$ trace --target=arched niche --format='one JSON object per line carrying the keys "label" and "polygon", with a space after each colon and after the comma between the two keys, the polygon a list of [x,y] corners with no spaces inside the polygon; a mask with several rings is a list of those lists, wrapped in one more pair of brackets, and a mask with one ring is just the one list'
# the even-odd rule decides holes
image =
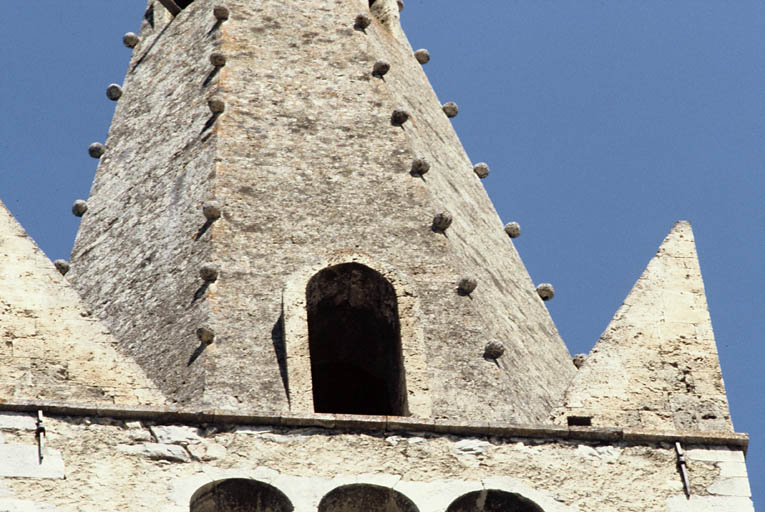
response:
{"label": "arched niche", "polygon": [[532,501],[518,494],[504,491],[491,489],[487,490],[484,490],[471,492],[461,496],[451,503],[446,512],[544,512],[542,508]]}
{"label": "arched niche", "polygon": [[402,494],[390,488],[371,484],[352,484],[336,488],[323,497],[318,507],[318,512],[419,512],[415,504],[408,498]]}
{"label": "arched niche", "polygon": [[291,512],[295,509],[289,499],[277,488],[256,480],[234,478],[212,482],[203,486],[195,492],[190,501],[190,512]]}
{"label": "arched niche", "polygon": [[342,263],[321,270],[308,281],[306,288],[306,301],[313,401],[315,412],[330,413],[387,415],[407,416],[407,395],[403,362],[397,297],[393,285],[378,272],[360,263]]}

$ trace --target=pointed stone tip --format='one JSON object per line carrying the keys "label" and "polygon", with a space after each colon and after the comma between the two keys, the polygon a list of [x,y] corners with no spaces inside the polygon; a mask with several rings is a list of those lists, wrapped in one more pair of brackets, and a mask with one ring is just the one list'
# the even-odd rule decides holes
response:
{"label": "pointed stone tip", "polygon": [[678,221],[674,225],[603,334],[566,393],[566,405],[559,413],[559,422],[563,416],[592,416],[593,425],[675,431],[730,432],[732,427],[701,275],[690,221]]}

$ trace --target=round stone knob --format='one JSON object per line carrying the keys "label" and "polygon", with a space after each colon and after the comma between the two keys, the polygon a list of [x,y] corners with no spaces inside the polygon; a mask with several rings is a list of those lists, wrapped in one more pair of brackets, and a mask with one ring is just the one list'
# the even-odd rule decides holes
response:
{"label": "round stone knob", "polygon": [[458,284],[458,290],[460,294],[464,295],[468,295],[476,289],[477,285],[477,280],[473,278],[467,277],[461,279]]}
{"label": "round stone knob", "polygon": [[230,15],[229,8],[225,5],[216,5],[213,9],[213,15],[217,20],[222,22],[228,20]]}
{"label": "round stone knob", "polygon": [[82,217],[86,213],[88,209],[88,205],[86,201],[82,200],[76,200],[73,204],[72,209],[72,213],[78,217]]}
{"label": "round stone knob", "polygon": [[378,78],[382,78],[386,74],[387,74],[390,69],[390,64],[384,61],[377,61],[374,65],[372,75]]}
{"label": "round stone knob", "polygon": [[481,179],[488,177],[489,173],[489,166],[485,163],[479,163],[475,165],[473,169],[476,175]]}
{"label": "round stone knob", "polygon": [[516,238],[520,236],[521,232],[521,228],[519,223],[515,222],[511,222],[505,225],[504,230],[510,238]]}
{"label": "round stone knob", "polygon": [[215,336],[214,332],[208,327],[199,327],[196,332],[197,337],[202,344],[207,345],[212,344],[214,340]]}
{"label": "round stone knob", "polygon": [[395,126],[401,126],[409,120],[410,114],[406,110],[402,109],[396,109],[392,114],[391,119],[391,123]]}
{"label": "round stone knob", "polygon": [[207,220],[211,221],[215,221],[221,217],[221,209],[220,204],[216,201],[208,201],[203,204],[202,209],[203,213]]}
{"label": "round stone knob", "polygon": [[60,275],[66,275],[70,269],[70,264],[65,260],[61,259],[57,259],[54,263],[55,268],[62,274]]}
{"label": "round stone knob", "polygon": [[206,282],[214,282],[218,279],[219,273],[219,268],[216,264],[212,263],[208,263],[203,265],[200,269],[200,277]]}
{"label": "round stone knob", "polygon": [[543,301],[547,301],[551,300],[554,296],[554,289],[552,285],[548,283],[544,283],[539,285],[538,285],[536,289],[538,294]]}
{"label": "round stone knob", "polygon": [[503,355],[505,351],[505,346],[501,342],[497,341],[491,341],[485,346],[484,353],[484,357],[491,359],[497,359]]}
{"label": "round stone knob", "polygon": [[581,368],[585,362],[587,358],[587,354],[577,354],[573,356],[572,361],[574,365],[577,369]]}
{"label": "round stone knob", "polygon": [[439,213],[434,216],[432,225],[435,230],[443,232],[451,226],[453,220],[451,214],[445,211],[440,213]]}
{"label": "round stone knob", "polygon": [[218,68],[222,67],[226,65],[227,60],[225,55],[219,52],[215,52],[210,55],[210,62],[214,67]]}
{"label": "round stone knob", "polygon": [[90,156],[94,158],[100,158],[104,155],[105,151],[105,147],[102,143],[94,142],[89,146],[88,151]]}
{"label": "round stone knob", "polygon": [[372,19],[366,14],[362,13],[357,15],[355,19],[354,28],[360,30],[364,30],[371,25]]}
{"label": "round stone knob", "polygon": [[448,118],[453,118],[458,115],[459,111],[457,104],[453,102],[448,102],[442,106],[442,109]]}
{"label": "round stone knob", "polygon": [[106,90],[106,94],[107,98],[113,101],[116,101],[122,96],[123,92],[122,88],[117,84],[110,84]]}
{"label": "round stone knob", "polygon": [[129,32],[123,36],[123,44],[127,47],[131,49],[136,47],[140,41],[140,39],[135,33]]}
{"label": "round stone knob", "polygon": [[208,106],[212,114],[222,114],[225,110],[225,104],[224,100],[218,97],[214,97],[208,100]]}
{"label": "round stone knob", "polygon": [[430,60],[430,55],[428,50],[426,49],[418,49],[414,54],[415,57],[418,62],[423,65],[428,63]]}
{"label": "round stone knob", "polygon": [[431,166],[429,162],[424,158],[418,158],[412,161],[411,174],[417,175],[421,176],[425,174],[430,170]]}

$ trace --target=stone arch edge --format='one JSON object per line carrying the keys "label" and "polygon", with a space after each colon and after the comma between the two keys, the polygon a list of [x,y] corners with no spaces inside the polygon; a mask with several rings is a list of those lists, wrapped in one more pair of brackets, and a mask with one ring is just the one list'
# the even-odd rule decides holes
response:
{"label": "stone arch edge", "polygon": [[432,399],[430,395],[430,373],[426,364],[425,346],[421,311],[418,298],[408,279],[393,267],[362,253],[343,252],[331,255],[302,268],[286,279],[282,294],[282,307],[289,399],[291,412],[312,414],[314,410],[308,332],[306,287],[310,279],[323,269],[342,264],[355,263],[366,266],[382,275],[394,288],[398,306],[402,355],[409,413],[413,417],[425,419],[432,416]]}
{"label": "stone arch edge", "polygon": [[275,487],[287,497],[295,508],[295,512],[315,512],[322,499],[336,489],[350,485],[371,485],[389,488],[403,495],[414,503],[420,512],[445,512],[454,501],[468,493],[485,490],[497,490],[518,494],[534,502],[546,512],[580,512],[577,506],[568,506],[556,500],[554,494],[532,488],[523,482],[512,477],[500,476],[488,477],[479,481],[451,480],[439,480],[424,482],[402,480],[401,475],[382,474],[339,475],[332,478],[322,477],[294,476],[266,467],[261,466],[250,470],[210,468],[202,475],[178,479],[171,485],[172,501],[177,506],[172,510],[188,511],[189,503],[195,492],[204,486],[217,481],[228,479],[251,479]]}

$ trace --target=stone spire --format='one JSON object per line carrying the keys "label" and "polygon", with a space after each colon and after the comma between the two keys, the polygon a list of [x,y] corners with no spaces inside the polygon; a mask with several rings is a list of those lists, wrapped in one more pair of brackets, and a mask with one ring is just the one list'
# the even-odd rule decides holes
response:
{"label": "stone spire", "polygon": [[733,432],[732,426],[692,231],[689,222],[681,221],[675,225],[582,366],[567,392],[564,407],[556,411],[556,421],[565,425],[569,417],[575,425],[590,417],[592,425],[654,430],[678,431]]}
{"label": "stone spire", "polygon": [[[114,332],[123,350],[132,355],[166,394],[179,403],[224,408],[303,412],[315,410],[317,367],[336,354],[338,365],[368,374],[397,397],[388,414],[537,423],[547,418],[575,372],[568,353],[508,235],[400,27],[396,0],[326,2],[297,0],[275,2],[227,1],[229,19],[216,18],[213,1],[195,0],[174,17],[156,1],[141,29],[72,256],[71,278],[83,297]],[[391,333],[388,353],[334,346],[320,355],[312,352],[312,326],[324,331],[343,324],[342,337],[360,325],[370,333]],[[500,358],[484,357],[486,344],[499,341],[506,348]],[[333,300],[338,322],[321,322],[332,316],[324,309]],[[457,283],[476,285],[471,292]]]}
{"label": "stone spire", "polygon": [[101,323],[92,317],[77,295],[60,273],[13,218],[4,205],[0,203],[0,316],[0,397],[4,400],[44,400],[80,403],[134,405],[160,405],[165,402],[163,396],[135,363],[115,350],[116,342]]}

